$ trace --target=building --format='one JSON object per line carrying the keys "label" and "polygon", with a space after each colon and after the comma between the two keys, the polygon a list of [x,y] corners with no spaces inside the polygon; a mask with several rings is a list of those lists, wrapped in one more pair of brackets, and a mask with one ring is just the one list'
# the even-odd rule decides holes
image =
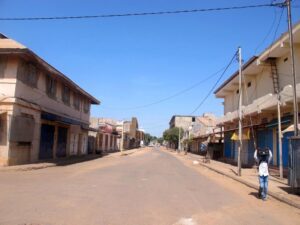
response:
{"label": "building", "polygon": [[[243,126],[244,130],[243,137],[243,148],[241,153],[242,165],[253,165],[254,142],[256,142],[258,147],[269,147],[273,152],[273,159],[272,163],[275,167],[279,165],[278,139],[278,118],[277,103],[280,103],[280,114],[282,130],[286,130],[289,126],[293,124],[293,94],[292,90],[293,78],[291,74],[291,61],[289,49],[289,38],[288,33],[285,33],[258,56],[254,56],[247,61],[242,68],[244,79],[242,91],[243,95],[242,103],[243,121]],[[238,88],[238,70],[215,91],[215,96],[224,99],[224,116],[218,120],[218,125],[222,127],[224,132],[224,156],[237,162],[237,149],[238,145],[236,140],[238,125],[238,100],[240,91]],[[297,98],[299,102],[300,92],[300,22],[293,27],[294,37],[296,77]],[[282,141],[283,157],[283,166],[288,167],[288,138],[293,135],[293,130],[288,129],[283,135]]]}
{"label": "building", "polygon": [[145,138],[145,134],[144,130],[140,129],[139,128],[136,132],[137,143],[138,147],[142,147],[144,146]]}
{"label": "building", "polygon": [[141,129],[140,131],[139,128],[138,121],[136,117],[131,117],[133,118],[129,121],[121,121],[117,123],[117,127],[116,129],[120,135],[120,139],[118,145],[120,149],[128,150],[129,149],[137,148],[141,146],[141,141],[145,142],[144,141],[144,133]]}
{"label": "building", "polygon": [[118,151],[119,149],[118,145],[117,144],[117,140],[119,137],[116,127],[117,122],[114,120],[106,118],[90,118],[90,127],[95,130],[89,132],[89,140],[90,152],[102,153],[106,153]]}
{"label": "building", "polygon": [[37,162],[39,160],[45,160],[76,155],[82,155],[87,154],[87,147],[89,124],[90,110],[91,104],[101,104],[98,100],[81,88],[65,75],[50,65],[28,48],[17,42],[1,34],[0,35],[0,146],[0,165],[12,165]]}
{"label": "building", "polygon": [[184,129],[184,130],[188,130],[192,123],[196,121],[196,116],[180,115],[173,115],[169,123],[169,127],[171,128],[176,127],[180,127]]}
{"label": "building", "polygon": [[192,127],[191,132],[192,137],[191,149],[190,147],[191,152],[198,154],[200,154],[201,146],[202,143],[208,144],[209,143],[219,143],[221,139],[220,135],[216,133],[221,129],[216,126],[217,120],[216,116],[213,114],[209,113],[205,113],[201,116],[197,117],[195,122]]}
{"label": "building", "polygon": [[[177,115],[173,115],[169,123],[170,127],[170,129],[174,127],[182,128],[183,130],[183,134],[181,134],[182,137],[180,141],[180,145],[181,150],[183,148],[189,151],[192,151],[197,152],[199,148],[198,145],[198,141],[200,144],[200,141],[196,138],[205,135],[209,132],[213,130],[212,129],[216,127],[216,116],[210,113],[205,113],[201,116]],[[174,144],[173,147],[175,147]],[[193,148],[191,147],[194,146]]]}

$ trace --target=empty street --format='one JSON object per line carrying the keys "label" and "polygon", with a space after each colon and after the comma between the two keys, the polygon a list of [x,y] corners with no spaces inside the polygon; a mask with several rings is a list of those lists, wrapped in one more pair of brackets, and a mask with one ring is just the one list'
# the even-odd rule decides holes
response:
{"label": "empty street", "polygon": [[218,224],[297,224],[300,219],[300,211],[270,198],[265,203],[255,197],[255,191],[199,166],[192,168],[184,160],[179,160],[171,151],[155,148],[139,149],[135,153],[122,156],[118,152],[105,157],[75,164],[28,171],[0,171],[0,225],[7,225],[62,225],[71,224],[90,225],[94,224],[113,225],[170,225],[175,224],[179,225]]}

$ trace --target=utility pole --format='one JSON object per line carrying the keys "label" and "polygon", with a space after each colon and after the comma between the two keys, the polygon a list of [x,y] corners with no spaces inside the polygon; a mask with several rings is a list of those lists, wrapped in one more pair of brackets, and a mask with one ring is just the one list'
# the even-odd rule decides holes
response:
{"label": "utility pole", "polygon": [[279,155],[279,165],[280,179],[283,179],[283,169],[282,152],[282,138],[281,123],[281,119],[280,102],[280,96],[278,91],[277,96],[277,103],[278,119],[278,139]]}
{"label": "utility pole", "polygon": [[124,121],[122,121],[122,125],[121,140],[120,147],[121,155],[123,155],[124,145]]}
{"label": "utility pole", "polygon": [[286,0],[287,12],[288,16],[288,20],[289,38],[289,44],[291,57],[292,65],[293,86],[293,96],[294,114],[294,136],[298,136],[298,105],[297,101],[296,82],[295,61],[294,56],[294,49],[293,38],[292,27],[291,8],[291,0]]}
{"label": "utility pole", "polygon": [[239,137],[238,154],[238,170],[237,172],[238,176],[241,176],[241,160],[242,142],[242,51],[240,46],[238,49],[239,67],[239,113]]}
{"label": "utility pole", "polygon": [[180,131],[180,127],[178,127],[179,131],[178,142],[178,149],[179,153],[181,149],[180,138],[181,132]]}

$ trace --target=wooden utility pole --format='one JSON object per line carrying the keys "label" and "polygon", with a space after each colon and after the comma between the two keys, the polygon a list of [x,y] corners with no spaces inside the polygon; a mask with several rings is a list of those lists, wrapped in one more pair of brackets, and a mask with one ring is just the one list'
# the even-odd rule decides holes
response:
{"label": "wooden utility pole", "polygon": [[241,176],[241,160],[242,144],[243,146],[242,139],[242,51],[240,46],[238,50],[239,66],[239,137],[238,154],[238,170],[237,172],[238,176]]}
{"label": "wooden utility pole", "polygon": [[181,133],[180,131],[180,127],[178,127],[179,131],[178,142],[178,149],[179,153],[181,149],[180,137]]}
{"label": "wooden utility pole", "polygon": [[281,123],[281,119],[280,102],[280,96],[278,91],[277,96],[277,109],[278,113],[277,111],[278,117],[278,139],[279,155],[279,167],[280,175],[280,179],[283,179],[283,169],[282,152],[282,138]]}
{"label": "wooden utility pole", "polygon": [[286,0],[287,12],[288,16],[288,20],[289,38],[289,44],[291,57],[293,82],[293,96],[294,114],[294,136],[298,136],[298,104],[297,100],[296,81],[295,62],[294,55],[294,51],[293,36],[292,27],[291,8],[291,0]]}

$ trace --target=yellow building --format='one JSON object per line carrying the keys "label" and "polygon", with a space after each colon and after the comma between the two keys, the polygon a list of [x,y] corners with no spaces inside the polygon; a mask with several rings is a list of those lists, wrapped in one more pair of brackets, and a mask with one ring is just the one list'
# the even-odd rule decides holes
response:
{"label": "yellow building", "polygon": [[0,34],[0,165],[12,165],[35,162],[39,160],[46,160],[58,157],[64,157],[72,155],[76,155],[87,154],[87,142],[89,125],[90,109],[91,104],[100,104],[100,102],[81,88],[62,73],[50,65],[29,49],[21,44]]}

